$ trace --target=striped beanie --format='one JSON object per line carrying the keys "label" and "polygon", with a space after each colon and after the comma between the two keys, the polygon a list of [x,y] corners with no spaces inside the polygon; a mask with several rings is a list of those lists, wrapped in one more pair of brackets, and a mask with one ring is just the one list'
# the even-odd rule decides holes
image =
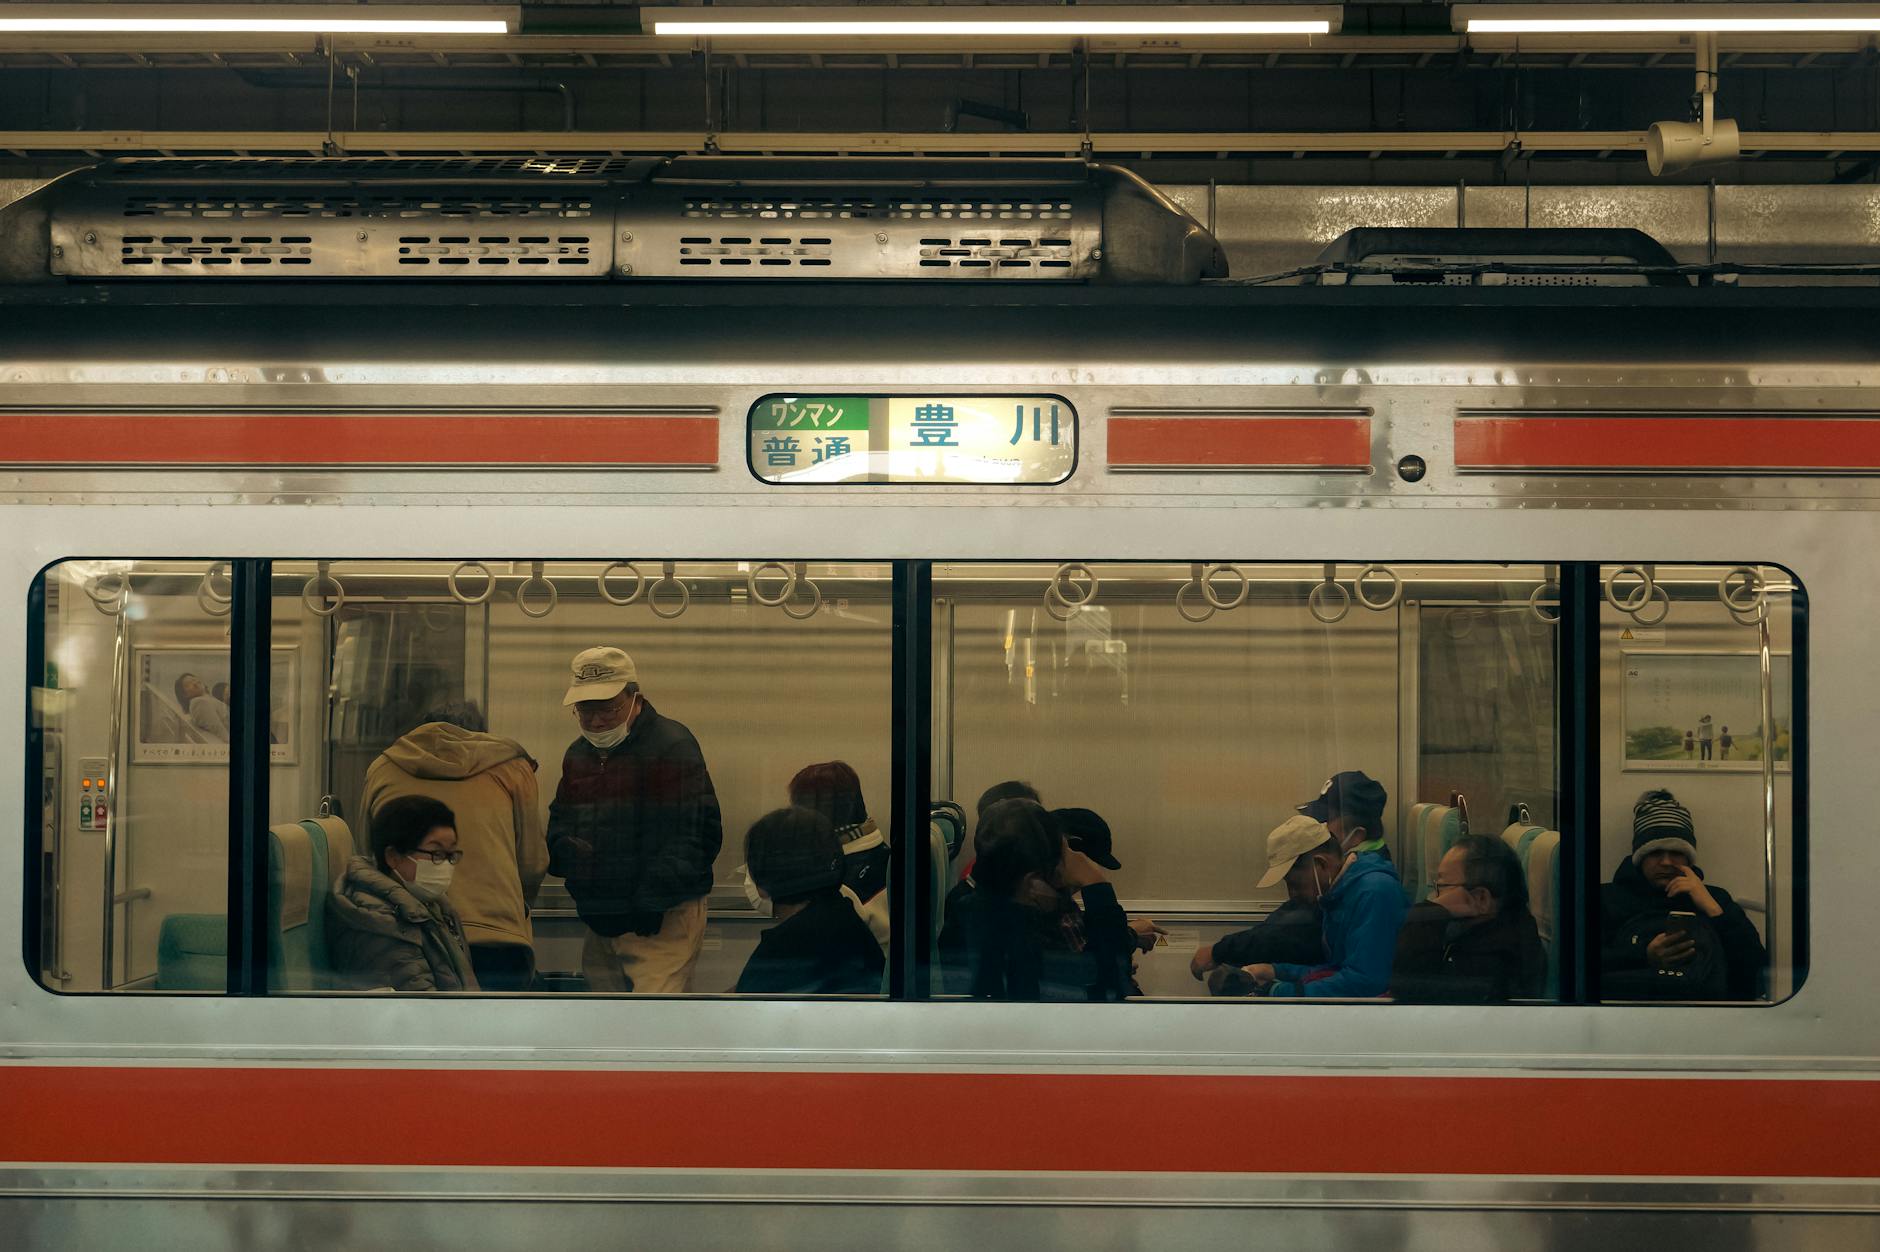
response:
{"label": "striped beanie", "polygon": [[1651,852],[1665,850],[1682,852],[1694,862],[1697,856],[1693,823],[1689,810],[1679,803],[1668,790],[1649,790],[1641,795],[1634,807],[1632,861],[1636,866]]}

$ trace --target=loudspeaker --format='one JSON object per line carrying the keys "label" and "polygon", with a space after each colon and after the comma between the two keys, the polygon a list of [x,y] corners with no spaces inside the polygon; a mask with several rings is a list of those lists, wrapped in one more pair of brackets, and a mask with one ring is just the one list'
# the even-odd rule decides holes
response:
{"label": "loudspeaker", "polygon": [[1702,124],[1695,122],[1661,122],[1652,124],[1648,130],[1646,148],[1648,168],[1653,176],[1680,171],[1701,164],[1732,160],[1740,154],[1740,138],[1737,122],[1718,118],[1714,123],[1710,143],[1704,143]]}

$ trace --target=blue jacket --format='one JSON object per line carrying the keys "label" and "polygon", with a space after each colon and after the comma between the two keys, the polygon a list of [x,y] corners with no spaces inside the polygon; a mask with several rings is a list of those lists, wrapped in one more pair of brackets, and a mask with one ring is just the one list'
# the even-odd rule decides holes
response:
{"label": "blue jacket", "polygon": [[1371,997],[1384,995],[1390,986],[1396,943],[1407,909],[1397,869],[1384,855],[1369,851],[1358,856],[1320,900],[1327,964],[1318,967],[1278,963],[1275,967],[1279,980],[1273,984],[1269,995],[1277,997]]}

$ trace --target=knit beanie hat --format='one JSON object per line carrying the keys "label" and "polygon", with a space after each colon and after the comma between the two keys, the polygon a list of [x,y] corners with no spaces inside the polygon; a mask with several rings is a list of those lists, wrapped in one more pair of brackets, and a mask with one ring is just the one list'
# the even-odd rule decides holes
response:
{"label": "knit beanie hat", "polygon": [[1663,850],[1680,851],[1695,862],[1697,855],[1693,822],[1689,810],[1680,804],[1668,790],[1651,790],[1642,794],[1634,808],[1632,861],[1636,866],[1651,852]]}
{"label": "knit beanie hat", "polygon": [[747,867],[752,882],[773,900],[788,900],[841,885],[844,856],[842,846],[827,818],[818,812],[798,807],[777,810],[759,819],[748,832],[746,842]]}

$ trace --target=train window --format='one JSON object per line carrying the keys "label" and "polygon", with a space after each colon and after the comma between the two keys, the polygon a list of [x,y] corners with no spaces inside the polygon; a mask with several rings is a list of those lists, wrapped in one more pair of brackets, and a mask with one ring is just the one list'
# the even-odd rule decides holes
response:
{"label": "train window", "polygon": [[1078,431],[1076,412],[1065,398],[1048,395],[926,395],[768,395],[752,406],[747,419],[749,465],[761,481],[789,485],[878,483],[1047,485],[1065,482],[1075,468]]}
{"label": "train window", "polygon": [[38,769],[37,961],[44,985],[63,991],[224,991],[228,982],[227,922],[232,577],[228,562],[69,560],[49,567],[35,582],[29,608],[37,629],[30,681],[29,744]]}
{"label": "train window", "polygon": [[[1556,630],[1543,566],[1069,563],[1028,565],[954,564],[935,567],[935,791],[980,812],[973,845],[956,861],[936,961],[945,992],[999,997],[1392,997],[1401,1000],[1545,1000],[1558,995],[1555,883],[1539,867],[1557,851]],[[1036,798],[1071,855],[1038,842],[1024,798]]]}
{"label": "train window", "polygon": [[1600,568],[1601,707],[1606,710],[1601,750],[1599,989],[1604,999],[1626,1001],[1756,1001],[1784,999],[1798,987],[1803,967],[1796,848],[1801,672],[1802,592],[1787,572],[1771,566],[1657,566],[1642,564]]}
{"label": "train window", "polygon": [[640,993],[882,994],[889,923],[885,808],[890,778],[890,576],[887,565],[708,562],[469,561],[275,562],[274,632],[310,680],[292,718],[307,742],[307,785],[275,799],[278,835],[306,844],[332,886],[323,947],[271,971],[271,987],[288,991],[325,988]]}

